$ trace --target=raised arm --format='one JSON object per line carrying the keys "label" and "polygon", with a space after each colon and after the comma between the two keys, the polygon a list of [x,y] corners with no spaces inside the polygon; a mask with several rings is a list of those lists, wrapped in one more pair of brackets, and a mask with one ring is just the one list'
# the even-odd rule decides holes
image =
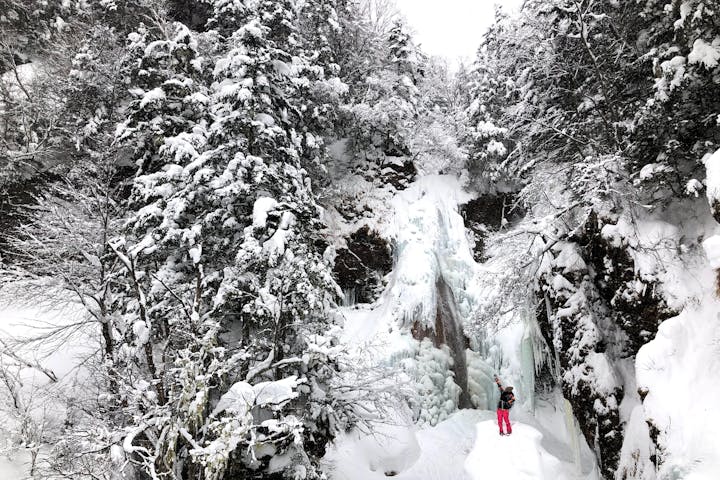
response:
{"label": "raised arm", "polygon": [[498,387],[500,392],[502,393],[503,392],[503,388],[501,384],[500,380],[496,375],[494,378],[496,383]]}

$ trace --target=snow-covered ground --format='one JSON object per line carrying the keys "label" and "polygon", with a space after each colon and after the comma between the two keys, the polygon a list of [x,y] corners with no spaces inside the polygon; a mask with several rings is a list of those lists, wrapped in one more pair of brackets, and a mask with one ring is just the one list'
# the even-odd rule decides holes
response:
{"label": "snow-covered ground", "polygon": [[31,453],[27,450],[12,450],[0,456],[0,478],[16,480],[23,480],[30,477],[29,474],[31,466]]}
{"label": "snow-covered ground", "polygon": [[380,425],[373,432],[365,434],[354,432],[340,439],[326,457],[333,466],[330,474],[334,480],[368,480],[385,478],[391,476],[407,480],[479,480],[487,478],[537,479],[598,480],[590,450],[584,453],[583,462],[578,466],[568,445],[553,435],[565,429],[560,417],[560,423],[543,425],[536,419],[526,414],[517,415],[528,422],[513,420],[513,435],[500,436],[494,412],[486,410],[461,410],[454,413],[446,420],[433,427],[417,427],[411,424]]}

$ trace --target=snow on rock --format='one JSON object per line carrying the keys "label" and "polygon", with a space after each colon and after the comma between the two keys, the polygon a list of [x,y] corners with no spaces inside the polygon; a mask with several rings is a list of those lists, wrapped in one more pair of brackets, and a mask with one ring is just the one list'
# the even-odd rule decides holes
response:
{"label": "snow on rock", "polygon": [[590,367],[593,378],[593,384],[599,393],[606,395],[611,395],[618,384],[618,382],[613,368],[605,354],[596,352],[589,352],[586,358],[585,363]]}
{"label": "snow on rock", "polygon": [[139,105],[139,109],[145,108],[149,104],[166,98],[165,92],[161,87],[157,87],[145,93],[142,98]]}
{"label": "snow on rock", "polygon": [[256,395],[255,400],[256,405],[264,406],[267,405],[279,405],[289,400],[296,398],[298,394],[295,390],[300,382],[294,375],[280,380],[271,382],[263,382],[253,386],[253,389]]}
{"label": "snow on rock", "polygon": [[666,165],[655,163],[645,165],[640,171],[639,176],[639,180],[645,181],[653,179],[656,176],[664,174],[669,174],[673,173],[673,169]]}
{"label": "snow on rock", "polygon": [[712,271],[705,265],[702,256],[694,254],[689,247],[691,238],[706,238],[717,230],[710,217],[705,214],[699,205],[703,200],[691,198],[668,209],[661,218],[640,214],[622,214],[615,225],[607,224],[602,228],[602,236],[612,247],[621,248],[632,258],[636,276],[650,283],[656,283],[669,307],[676,310],[682,309],[689,299],[702,296],[708,281],[712,276]]}
{"label": "snow on rock", "polygon": [[552,250],[557,254],[555,262],[556,266],[563,269],[563,273],[567,274],[568,273],[585,270],[587,267],[582,257],[577,244],[570,242],[557,242],[557,244]]}
{"label": "snow on rock", "polygon": [[286,244],[291,232],[290,228],[295,222],[295,216],[290,212],[283,212],[280,223],[277,229],[269,239],[263,243],[263,250],[269,253],[271,259],[274,257],[278,257],[285,252]]}
{"label": "snow on rock", "polygon": [[193,264],[197,265],[201,261],[202,251],[202,245],[198,245],[198,246],[193,247],[188,250],[188,253],[193,262]]}
{"label": "snow on rock", "polygon": [[709,261],[711,267],[715,269],[720,269],[720,235],[715,235],[706,239],[702,244],[707,257]]}
{"label": "snow on rock", "polygon": [[655,480],[655,466],[651,457],[655,452],[655,448],[651,445],[649,428],[646,422],[642,407],[638,405],[632,411],[629,417],[624,434],[625,438],[621,452],[618,473],[619,478],[632,478],[636,480]]}
{"label": "snow on rock", "polygon": [[720,402],[720,384],[717,380],[720,369],[720,358],[718,347],[720,343],[720,301],[709,293],[697,304],[691,304],[678,316],[665,321],[660,327],[656,338],[642,347],[636,357],[636,372],[638,387],[645,396],[643,403],[644,417],[658,433],[658,442],[662,452],[662,461],[657,475],[657,479],[678,478],[693,480],[717,478],[720,467],[720,437],[717,433],[720,422],[720,412],[716,407]]}
{"label": "snow on rock", "polygon": [[133,323],[133,332],[136,339],[138,345],[145,345],[149,340],[150,334],[150,330],[149,330],[145,321],[139,320]]}
{"label": "snow on rock", "polygon": [[500,157],[507,154],[507,150],[504,144],[495,140],[491,140],[488,144],[486,148],[487,152],[490,154],[496,155]]}
{"label": "snow on rock", "polygon": [[690,196],[698,197],[703,188],[703,183],[698,180],[693,178],[689,180],[686,184],[685,189],[685,193]]}
{"label": "snow on rock", "polygon": [[276,122],[275,121],[273,117],[267,114],[263,113],[258,113],[255,117],[255,121],[260,123],[264,125],[266,127],[270,127],[274,126]]}

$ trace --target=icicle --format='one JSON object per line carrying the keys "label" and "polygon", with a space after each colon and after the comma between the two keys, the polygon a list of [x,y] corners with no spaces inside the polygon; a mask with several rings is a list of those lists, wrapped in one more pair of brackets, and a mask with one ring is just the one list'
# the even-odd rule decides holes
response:
{"label": "icicle", "polygon": [[[577,476],[580,477],[582,469],[579,436],[580,434],[571,403],[561,394],[563,399],[564,421],[573,456]],[[554,367],[556,378],[556,382],[561,391],[563,382],[558,351],[559,350],[555,349]],[[550,314],[549,300],[546,294],[545,299],[548,310],[548,319]]]}
{"label": "icicle", "polygon": [[355,288],[351,288],[343,291],[343,297],[341,303],[342,307],[350,307],[354,306],[357,302],[357,294]]}
{"label": "icicle", "polygon": [[536,365],[534,353],[534,343],[529,325],[526,325],[525,331],[522,337],[520,349],[521,361],[521,380],[523,384],[525,393],[527,391],[527,400],[526,404],[531,412],[535,413],[535,375]]}
{"label": "icicle", "polygon": [[581,467],[581,456],[580,449],[579,434],[571,403],[566,399],[564,399],[563,406],[565,413],[565,424],[573,455],[573,459],[576,470],[576,475],[580,477],[582,468]]}
{"label": "icicle", "polygon": [[[573,455],[577,478],[581,477],[582,468],[579,436],[580,434],[574,414],[572,406],[568,400],[561,394],[563,398],[564,422]],[[554,363],[553,368],[556,378],[556,383],[562,392],[563,382],[558,348],[554,348]],[[548,321],[552,320],[552,312],[550,304],[550,299],[546,293],[544,299]]]}

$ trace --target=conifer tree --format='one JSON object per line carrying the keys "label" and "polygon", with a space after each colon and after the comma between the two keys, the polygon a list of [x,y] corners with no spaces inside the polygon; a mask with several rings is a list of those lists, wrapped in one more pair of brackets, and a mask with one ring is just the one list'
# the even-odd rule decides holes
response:
{"label": "conifer tree", "polygon": [[[258,446],[271,444],[275,453],[285,452],[293,461],[282,469],[301,478],[317,478],[316,463],[329,439],[351,419],[329,388],[337,369],[332,332],[332,309],[338,292],[318,245],[322,225],[311,182],[303,165],[313,160],[314,128],[304,113],[304,88],[324,79],[323,70],[307,61],[318,58],[303,49],[292,4],[284,0],[264,0],[255,4],[218,1],[208,24],[218,29],[205,35],[212,40],[212,83],[202,83],[203,71],[188,76],[187,69],[200,63],[195,34],[181,27],[172,43],[155,41],[142,48],[146,55],[163,52],[162,56],[141,59],[141,73],[159,85],[140,94],[121,135],[135,148],[137,158],[154,166],[140,169],[131,202],[137,206],[126,234],[112,245],[125,267],[130,316],[135,317],[135,341],[147,379],[157,392],[151,431],[130,437],[132,445],[145,443],[139,438],[162,438],[148,453],[135,449],[133,460],[148,473],[162,457],[162,471],[183,472],[189,478],[222,478],[262,474],[271,460]],[[293,392],[266,411],[272,426],[231,401],[236,390],[281,381],[292,385]],[[165,359],[162,365],[152,363],[157,356]],[[214,410],[212,399],[222,397]]]}

